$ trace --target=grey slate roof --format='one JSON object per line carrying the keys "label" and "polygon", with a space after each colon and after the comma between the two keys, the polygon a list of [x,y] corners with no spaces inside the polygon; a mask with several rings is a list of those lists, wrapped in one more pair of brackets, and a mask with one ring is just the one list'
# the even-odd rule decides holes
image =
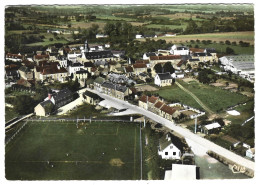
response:
{"label": "grey slate roof", "polygon": [[213,56],[209,53],[199,52],[201,53],[197,52],[199,53],[194,53],[193,56],[199,56],[197,57],[202,56]]}
{"label": "grey slate roof", "polygon": [[28,68],[29,67],[23,66],[18,69],[21,71],[26,72],[30,72],[30,69]]}
{"label": "grey slate roof", "polygon": [[158,73],[157,75],[159,76],[160,80],[172,79],[172,77],[169,72],[167,73]]}
{"label": "grey slate roof", "polygon": [[85,62],[84,65],[84,67],[94,67],[94,64],[91,62]]}
{"label": "grey slate roof", "polygon": [[113,57],[113,53],[112,55],[111,51],[107,50],[109,51],[103,51],[89,52],[85,52],[85,55],[87,59],[95,59],[104,58],[108,58]]}
{"label": "grey slate roof", "polygon": [[190,62],[201,61],[197,58],[195,59],[189,59]]}
{"label": "grey slate roof", "polygon": [[49,100],[46,101],[42,102],[41,101],[40,105],[45,108],[47,105],[52,104],[53,106],[53,103]]}
{"label": "grey slate roof", "polygon": [[120,85],[114,84],[110,82],[105,81],[102,85],[103,87],[111,89],[116,89],[116,90],[124,93],[127,89],[127,87]]}
{"label": "grey slate roof", "polygon": [[88,96],[96,100],[101,100],[99,101],[103,100],[103,98],[96,94],[89,91],[85,91],[84,94],[86,96]]}
{"label": "grey slate roof", "polygon": [[207,48],[205,49],[206,53],[217,53],[215,49],[216,48]]}
{"label": "grey slate roof", "polygon": [[54,101],[55,99],[55,105],[57,101],[58,102],[59,102],[65,99],[69,98],[73,95],[71,91],[67,88],[65,89],[64,89],[54,94],[53,95]]}
{"label": "grey slate roof", "polygon": [[79,67],[84,66],[82,64],[77,62],[78,63],[73,63],[72,62],[71,67]]}

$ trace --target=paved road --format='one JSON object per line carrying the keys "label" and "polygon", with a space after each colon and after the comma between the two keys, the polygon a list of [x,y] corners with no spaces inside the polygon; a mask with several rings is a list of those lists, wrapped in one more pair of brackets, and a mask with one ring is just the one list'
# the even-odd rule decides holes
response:
{"label": "paved road", "polygon": [[176,85],[191,96],[192,96],[193,99],[206,111],[210,114],[211,114],[215,113],[212,111],[205,105],[191,92],[185,88],[180,84],[177,82],[175,82]]}
{"label": "paved road", "polygon": [[186,139],[190,140],[198,144],[202,147],[206,149],[204,152],[206,152],[206,150],[210,150],[225,157],[230,160],[240,165],[250,169],[254,171],[254,162],[253,162],[242,157],[224,148],[217,145],[212,142],[197,135],[188,130],[183,128],[176,125],[172,122],[161,117],[151,112],[137,106],[133,105],[129,103],[98,92],[94,90],[90,89],[88,89],[88,90],[101,96],[102,98],[113,101],[115,103],[122,105],[126,108],[131,109],[138,112],[143,115],[159,123],[160,123],[171,130],[173,130],[181,135]]}

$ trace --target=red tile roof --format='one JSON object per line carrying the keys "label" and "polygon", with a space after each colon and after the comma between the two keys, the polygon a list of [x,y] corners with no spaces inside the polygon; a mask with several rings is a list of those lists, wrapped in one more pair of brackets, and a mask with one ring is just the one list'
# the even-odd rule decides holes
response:
{"label": "red tile roof", "polygon": [[159,109],[160,107],[161,109],[162,105],[164,105],[164,103],[160,101],[158,101],[155,105],[155,107]]}
{"label": "red tile roof", "polygon": [[49,57],[49,55],[34,55],[34,58],[37,59],[48,59]]}
{"label": "red tile roof", "polygon": [[134,64],[133,67],[136,68],[147,68],[146,64],[142,63],[136,63],[138,64]]}
{"label": "red tile roof", "polygon": [[147,97],[148,96],[144,95],[138,100],[143,102],[146,103],[147,101]]}
{"label": "red tile roof", "polygon": [[179,55],[170,55],[166,56],[152,56],[151,55],[150,60],[170,60],[181,59],[181,56]]}
{"label": "red tile roof", "polygon": [[204,52],[204,49],[196,48],[189,48],[189,49],[192,53],[199,52]]}
{"label": "red tile roof", "polygon": [[15,58],[22,59],[22,55],[17,54],[7,53],[6,57],[9,58]]}
{"label": "red tile roof", "polygon": [[170,115],[171,115],[177,110],[167,105],[165,105],[161,108],[161,112],[162,111],[169,114]]}
{"label": "red tile roof", "polygon": [[130,66],[126,66],[125,69],[126,72],[133,72],[133,68]]}
{"label": "red tile roof", "polygon": [[188,62],[187,61],[181,60],[177,65],[179,68],[183,63],[184,65]]}
{"label": "red tile roof", "polygon": [[148,101],[152,103],[154,103],[159,99],[157,97],[153,96],[152,96],[148,98]]}
{"label": "red tile roof", "polygon": [[62,73],[67,73],[67,70],[63,67],[58,68],[58,64],[60,63],[56,62],[53,62],[51,63],[46,63],[41,66],[38,66],[36,67],[36,71],[41,73],[43,75],[53,74]]}
{"label": "red tile roof", "polygon": [[139,63],[148,64],[149,62],[149,60],[138,60],[134,63],[139,64]]}

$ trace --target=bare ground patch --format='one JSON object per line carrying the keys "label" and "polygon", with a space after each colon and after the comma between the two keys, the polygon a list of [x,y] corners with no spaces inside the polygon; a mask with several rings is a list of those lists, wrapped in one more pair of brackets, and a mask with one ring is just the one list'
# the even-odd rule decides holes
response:
{"label": "bare ground patch", "polygon": [[155,91],[160,90],[158,88],[148,85],[142,85],[134,87],[136,88],[138,92],[143,91]]}
{"label": "bare ground patch", "polygon": [[117,158],[114,158],[110,160],[109,163],[111,166],[115,166],[119,167],[125,164],[121,159]]}

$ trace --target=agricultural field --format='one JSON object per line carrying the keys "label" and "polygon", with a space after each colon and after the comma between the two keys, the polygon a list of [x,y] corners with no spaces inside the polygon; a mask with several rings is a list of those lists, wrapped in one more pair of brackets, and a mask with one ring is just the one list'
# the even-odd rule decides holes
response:
{"label": "agricultural field", "polygon": [[[195,95],[199,99],[210,109],[214,112],[224,110],[229,107],[249,100],[251,99],[243,95],[237,93],[233,93],[227,90],[223,90],[220,88],[218,88],[203,84],[196,81],[191,81],[188,83],[183,82],[182,80],[178,80],[178,81],[183,87],[187,89]],[[164,87],[159,90],[154,92],[157,93],[168,102],[180,102],[195,108],[202,109],[202,108],[190,95],[186,93],[176,85],[174,85],[170,87]]]}
{"label": "agricultural field", "polygon": [[254,32],[252,31],[247,31],[245,32],[233,32],[215,33],[207,33],[201,34],[183,35],[178,35],[174,37],[168,38],[170,37],[159,37],[156,39],[164,39],[168,42],[178,42],[176,43],[185,42],[189,42],[190,40],[194,40],[196,41],[197,39],[201,41],[204,40],[211,40],[212,42],[216,41],[217,42],[223,41],[224,43],[227,39],[228,40],[231,42],[237,42],[238,45],[239,41],[249,42],[251,45],[254,44]]}
{"label": "agricultural field", "polygon": [[212,86],[203,84],[196,81],[192,81],[188,83],[182,82],[184,81],[179,80],[178,82],[185,88],[192,92],[195,96],[196,96],[208,107],[213,111],[215,112],[223,110],[231,106],[237,105],[238,103],[242,103],[250,100],[250,98],[240,94],[231,92],[227,90],[222,90],[221,88],[213,87]]}
{"label": "agricultural field", "polygon": [[131,123],[109,122],[96,122],[79,124],[79,128],[76,127],[75,122],[28,122],[28,124],[18,133],[16,137],[7,144],[5,148],[5,164],[6,178],[9,180],[136,180],[140,179],[140,149],[139,124]]}

